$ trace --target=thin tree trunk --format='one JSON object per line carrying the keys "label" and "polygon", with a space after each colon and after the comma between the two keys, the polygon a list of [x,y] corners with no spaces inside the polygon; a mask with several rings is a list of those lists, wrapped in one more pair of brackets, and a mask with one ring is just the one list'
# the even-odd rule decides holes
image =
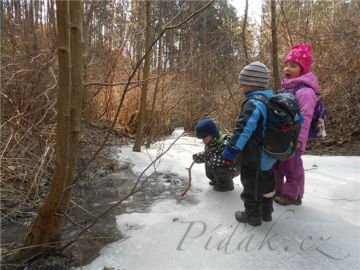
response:
{"label": "thin tree trunk", "polygon": [[159,77],[157,78],[154,91],[151,109],[150,115],[149,119],[151,119],[150,133],[146,144],[146,148],[149,148],[152,141],[153,140],[156,126],[156,122],[155,120],[157,119],[158,115],[155,115],[155,108],[157,97],[158,92],[160,87],[159,88],[160,76],[162,69],[162,48],[161,39],[159,40],[158,57],[158,62],[157,73]]}
{"label": "thin tree trunk", "polygon": [[293,45],[293,40],[292,42],[291,32],[289,26],[289,24],[287,20],[286,15],[284,10],[283,1],[280,1],[280,5],[282,14],[284,19],[286,30],[289,40],[290,46],[291,48]]}
{"label": "thin tree trunk", "polygon": [[58,87],[57,116],[56,150],[55,169],[51,184],[50,191],[43,205],[40,207],[38,215],[27,235],[24,245],[25,247],[36,246],[33,248],[25,249],[23,257],[28,257],[40,255],[49,248],[51,247],[51,243],[57,243],[60,239],[62,226],[64,217],[57,212],[63,193],[65,187],[65,183],[64,179],[67,179],[68,164],[69,156],[69,139],[68,135],[69,125],[69,99],[71,82],[70,73],[70,47],[69,24],[69,1],[57,1],[57,13],[58,35],[59,36],[58,43],[59,78]]}
{"label": "thin tree trunk", "polygon": [[[143,129],[146,111],[146,105],[147,93],[148,83],[147,81],[149,76],[150,66],[150,53],[148,53],[145,59],[144,65],[143,80],[145,81],[142,86],[141,95],[141,99],[139,112],[139,116],[137,125],[137,129],[135,141],[133,148],[133,152],[141,152],[141,147],[143,140]],[[150,48],[151,36],[151,2],[146,0],[146,36],[145,40],[146,48],[146,52]]]}
{"label": "thin tree trunk", "polygon": [[273,68],[274,86],[276,91],[280,89],[280,78],[279,73],[278,60],[277,35],[276,15],[276,0],[271,0],[271,19],[272,39],[272,62]]}
{"label": "thin tree trunk", "polygon": [[[29,259],[37,257],[47,252],[51,248],[59,246],[66,210],[71,196],[71,186],[73,182],[73,175],[75,168],[79,142],[80,122],[83,84],[82,79],[82,9],[83,1],[63,1],[61,0],[57,2],[56,12],[57,14],[58,36],[58,54],[59,72],[57,112],[56,152],[55,163],[55,170],[53,176],[49,193],[43,205],[40,207],[38,215],[35,219],[26,237],[24,245],[28,249],[23,249],[17,257]],[[70,13],[72,18],[71,35],[69,24]],[[73,69],[70,68],[72,63]]]}
{"label": "thin tree trunk", "polygon": [[14,1],[15,13],[15,21],[17,25],[17,27],[20,27],[21,21],[21,5],[20,1]]}
{"label": "thin tree trunk", "polygon": [[245,57],[246,63],[248,64],[250,63],[250,59],[249,58],[247,49],[246,34],[247,29],[246,27],[247,23],[248,9],[248,0],[246,0],[246,2],[244,16],[242,31],[241,36],[242,34],[243,46]]}
{"label": "thin tree trunk", "polygon": [[69,137],[70,141],[69,146],[69,165],[68,170],[69,170],[66,181],[66,187],[59,209],[59,213],[65,213],[70,201],[72,193],[72,187],[74,179],[74,173],[76,168],[78,155],[81,123],[81,117],[83,98],[83,45],[82,29],[83,7],[83,1],[70,1],[70,41],[71,63],[71,88],[70,111],[70,126]]}
{"label": "thin tree trunk", "polygon": [[[150,133],[146,144],[146,148],[149,148],[152,141],[155,136],[155,130],[156,126],[155,125],[156,121],[155,121],[158,116],[157,114],[155,117],[155,108],[157,97],[157,96],[159,89],[160,75],[162,71],[162,58],[163,50],[162,39],[159,39],[158,47],[157,60],[157,73],[159,77],[157,78],[154,91],[151,109],[150,115],[149,119],[151,119]],[[159,29],[162,29],[163,6],[164,5],[161,5],[160,8],[160,12],[159,19],[160,17],[159,24]],[[180,53],[180,47],[179,49],[179,55]],[[177,62],[180,63],[180,61]]]}
{"label": "thin tree trunk", "polygon": [[306,10],[306,17],[304,33],[303,42],[306,42],[307,41],[307,37],[309,29],[308,30],[309,26],[309,18],[311,11],[311,2],[306,2],[304,6],[304,10]]}

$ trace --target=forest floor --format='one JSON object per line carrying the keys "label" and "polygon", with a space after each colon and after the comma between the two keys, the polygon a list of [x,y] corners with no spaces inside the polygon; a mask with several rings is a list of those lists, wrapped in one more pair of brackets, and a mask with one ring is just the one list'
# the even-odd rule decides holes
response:
{"label": "forest floor", "polygon": [[[14,249],[20,248],[25,236],[26,229],[29,225],[33,217],[28,215],[18,216],[16,220],[8,221],[2,223],[1,231],[2,269],[23,269],[26,265],[27,269],[56,269],[67,269],[71,266],[79,266],[88,263],[99,255],[100,250],[106,245],[122,238],[116,226],[116,216],[122,213],[141,212],[146,211],[153,201],[164,193],[164,187],[160,182],[165,180],[169,185],[171,194],[183,189],[187,179],[179,179],[171,174],[155,174],[150,181],[151,185],[113,209],[110,213],[99,219],[90,230],[82,235],[77,244],[64,251],[65,257],[53,256],[44,260],[39,260],[29,265],[23,264],[10,265],[8,259]],[[84,228],[96,220],[96,216],[102,213],[113,204],[117,202],[130,192],[138,176],[134,175],[131,169],[133,164],[128,163],[120,164],[116,161],[112,147],[133,143],[133,138],[119,131],[113,132],[101,153],[91,165],[75,187],[73,198],[71,202],[63,235],[63,241],[71,240]],[[309,143],[305,154],[320,155],[338,155],[343,156],[360,155],[360,140],[339,144],[330,143],[325,140],[317,140]],[[84,126],[84,134],[81,145],[79,164],[80,168],[87,162],[102,143],[107,130],[107,125],[92,124]],[[35,208],[30,211],[36,212]]]}

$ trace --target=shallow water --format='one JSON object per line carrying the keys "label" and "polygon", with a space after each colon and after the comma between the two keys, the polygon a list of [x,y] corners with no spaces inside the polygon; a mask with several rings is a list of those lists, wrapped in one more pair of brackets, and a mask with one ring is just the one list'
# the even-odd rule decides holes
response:
{"label": "shallow water", "polygon": [[[178,204],[184,200],[190,203],[198,203],[191,193],[181,199],[180,194],[184,189],[188,180],[180,177],[176,174],[172,173],[161,173],[155,172],[150,176],[139,181],[137,188],[144,186],[141,190],[137,192],[121,203],[104,216],[99,219],[89,232],[84,233],[80,238],[77,244],[65,250],[65,254],[71,256],[73,259],[72,265],[77,266],[84,265],[97,257],[100,253],[101,248],[107,244],[123,238],[116,226],[116,216],[124,213],[143,212],[147,212],[152,203],[158,200],[169,198],[175,198]],[[133,188],[138,176],[133,174],[131,169],[133,165],[129,163],[121,166],[118,171],[109,173],[86,184],[79,184],[75,187],[73,196],[68,215],[73,222],[67,220],[63,233],[63,240],[72,239],[85,227],[92,223],[97,216],[129,194]],[[2,233],[1,237],[2,249],[4,255],[7,251],[20,246],[24,239],[25,232],[30,220],[19,222],[9,222],[2,225]]]}

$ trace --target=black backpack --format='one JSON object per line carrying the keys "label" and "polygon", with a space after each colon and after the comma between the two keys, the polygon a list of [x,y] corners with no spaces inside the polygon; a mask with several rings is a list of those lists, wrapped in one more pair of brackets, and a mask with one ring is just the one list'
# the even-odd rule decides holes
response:
{"label": "black backpack", "polygon": [[299,104],[295,96],[290,93],[282,93],[280,94],[274,95],[268,99],[262,95],[255,95],[249,98],[258,100],[267,105],[267,113],[266,132],[262,148],[267,153],[278,160],[283,161],[296,152],[297,142],[301,127],[302,117]]}

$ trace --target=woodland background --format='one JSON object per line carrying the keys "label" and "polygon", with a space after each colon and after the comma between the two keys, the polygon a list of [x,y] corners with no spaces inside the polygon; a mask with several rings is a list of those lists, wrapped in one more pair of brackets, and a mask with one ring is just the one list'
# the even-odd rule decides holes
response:
{"label": "woodland background", "polygon": [[[286,1],[264,1],[261,25],[257,25],[245,8],[243,16],[238,17],[235,10],[227,0],[217,1],[179,27],[167,30],[154,45],[146,60],[141,62],[128,88],[124,90],[129,77],[151,42],[157,38],[167,26],[179,24],[209,2],[203,1],[151,1],[151,6],[142,1],[85,1],[82,19],[84,92],[82,111],[78,170],[85,166],[105,135],[105,131],[113,125],[114,144],[133,142],[143,142],[149,144],[172,132],[175,127],[184,127],[186,131],[193,132],[194,125],[204,117],[213,117],[223,131],[232,131],[243,99],[237,80],[240,68],[253,61],[260,61],[266,64],[273,73],[270,87],[277,89],[281,78],[282,62],[291,46],[305,41],[312,45],[314,62],[311,70],[318,76],[322,98],[327,108],[327,137],[309,144],[309,149],[314,153],[360,155],[360,61],[360,1],[353,0],[311,1],[302,0]],[[2,221],[15,220],[42,203],[55,168],[55,156],[58,74],[59,68],[57,55],[58,37],[56,14],[56,4],[54,0],[35,1],[31,0],[2,0],[0,4],[1,16],[1,213]],[[115,116],[122,97],[125,97],[118,117]],[[146,125],[137,133],[137,125],[141,120]],[[139,140],[138,133],[144,133]],[[142,108],[144,113],[139,117]]]}

